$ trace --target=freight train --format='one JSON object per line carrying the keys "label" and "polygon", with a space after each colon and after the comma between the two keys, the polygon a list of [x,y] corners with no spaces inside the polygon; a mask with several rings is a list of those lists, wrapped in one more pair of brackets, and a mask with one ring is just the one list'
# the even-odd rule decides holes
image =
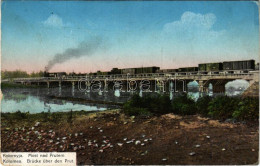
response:
{"label": "freight train", "polygon": [[113,75],[117,75],[128,74],[132,75],[145,74],[166,74],[164,73],[171,74],[183,75],[190,74],[190,75],[197,74],[206,74],[235,73],[233,74],[242,73],[247,73],[256,69],[258,70],[259,63],[255,65],[255,60],[245,60],[243,61],[228,61],[213,63],[204,63],[200,64],[199,63],[197,67],[187,67],[175,69],[160,69],[160,67],[154,66],[150,67],[130,68],[124,68],[122,69],[114,68],[110,71],[102,72],[103,71],[98,71],[94,73],[86,73],[82,74],[70,73],[68,74],[64,72],[54,73],[44,72],[44,77],[57,77],[62,78],[68,76],[88,76],[86,75],[92,76]]}

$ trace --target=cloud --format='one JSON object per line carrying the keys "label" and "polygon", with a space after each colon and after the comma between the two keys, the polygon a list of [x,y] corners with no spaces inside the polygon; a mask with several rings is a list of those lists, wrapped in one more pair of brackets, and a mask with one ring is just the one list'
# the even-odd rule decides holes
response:
{"label": "cloud", "polygon": [[207,40],[215,38],[217,38],[225,33],[225,30],[217,31],[213,30],[212,28],[215,23],[217,19],[215,15],[211,13],[204,14],[198,14],[191,12],[188,11],[183,13],[180,19],[181,20],[170,22],[171,23],[166,23],[163,28],[163,32],[173,37],[177,38],[181,40],[198,41]]}
{"label": "cloud", "polygon": [[47,18],[48,19],[42,22],[45,26],[56,27],[61,27],[65,26],[63,22],[62,18],[55,14],[52,14]]}

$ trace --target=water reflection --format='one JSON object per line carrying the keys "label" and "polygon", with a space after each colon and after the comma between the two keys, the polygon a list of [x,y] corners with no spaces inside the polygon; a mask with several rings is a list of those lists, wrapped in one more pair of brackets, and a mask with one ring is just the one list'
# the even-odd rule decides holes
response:
{"label": "water reflection", "polygon": [[120,90],[118,89],[116,89],[114,93],[114,94],[116,97],[120,97]]}
{"label": "water reflection", "polygon": [[198,92],[188,92],[188,96],[195,101],[197,101],[200,96],[200,93]]}
{"label": "water reflection", "polygon": [[139,96],[142,97],[143,97],[142,88],[139,93]]}
{"label": "water reflection", "polygon": [[17,111],[34,113],[47,112],[49,111],[54,112],[60,112],[60,111],[64,112],[72,110],[75,111],[83,110],[88,111],[102,111],[107,109],[118,108],[117,106],[110,106],[102,104],[84,103],[84,104],[75,102],[71,102],[63,100],[53,99],[48,98],[48,96],[44,96],[43,94],[47,94],[50,92],[46,91],[41,91],[38,89],[25,89],[19,90],[15,89],[9,89],[7,90],[3,90],[3,98],[1,102],[1,111],[4,112],[15,112]]}

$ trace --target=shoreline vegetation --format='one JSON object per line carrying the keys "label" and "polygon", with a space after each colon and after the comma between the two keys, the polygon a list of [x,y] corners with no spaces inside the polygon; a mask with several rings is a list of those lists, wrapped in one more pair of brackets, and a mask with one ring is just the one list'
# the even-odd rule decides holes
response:
{"label": "shoreline vegetation", "polygon": [[167,95],[160,95],[158,94],[141,97],[137,94],[134,94],[131,99],[124,104],[123,108],[123,112],[128,115],[136,115],[134,116],[143,115],[161,115],[169,113],[173,113],[177,115],[183,115],[181,116],[190,115],[199,115],[203,117],[206,117],[221,120],[231,119],[241,121],[258,121],[259,117],[259,97],[238,97],[220,96],[214,97],[208,96],[200,97],[196,102],[187,95],[182,95],[175,98],[171,101]]}
{"label": "shoreline vegetation", "polygon": [[9,82],[1,82],[1,89],[16,88],[43,88],[47,86],[39,85],[30,85],[20,84]]}
{"label": "shoreline vegetation", "polygon": [[43,77],[44,76],[44,72],[43,71],[28,73],[25,71],[19,70],[11,71],[3,70],[5,71],[1,71],[1,79],[6,79],[21,78],[39,77]]}

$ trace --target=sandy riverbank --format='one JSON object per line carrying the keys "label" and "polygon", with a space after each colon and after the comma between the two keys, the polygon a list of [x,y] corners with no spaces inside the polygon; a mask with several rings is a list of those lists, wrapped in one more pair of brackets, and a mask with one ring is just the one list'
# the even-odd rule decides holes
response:
{"label": "sandy riverbank", "polygon": [[149,117],[131,117],[121,114],[119,110],[113,110],[111,111],[87,113],[83,111],[73,113],[72,122],[69,122],[70,113],[59,113],[52,118],[45,115],[27,115],[23,118],[10,120],[10,116],[2,115],[1,134],[2,151],[6,152],[19,151],[17,152],[38,151],[46,152],[53,151],[77,151],[77,164],[253,164],[258,162],[258,144],[259,140],[258,135],[258,124],[225,123],[197,116],[178,116],[171,114]]}

